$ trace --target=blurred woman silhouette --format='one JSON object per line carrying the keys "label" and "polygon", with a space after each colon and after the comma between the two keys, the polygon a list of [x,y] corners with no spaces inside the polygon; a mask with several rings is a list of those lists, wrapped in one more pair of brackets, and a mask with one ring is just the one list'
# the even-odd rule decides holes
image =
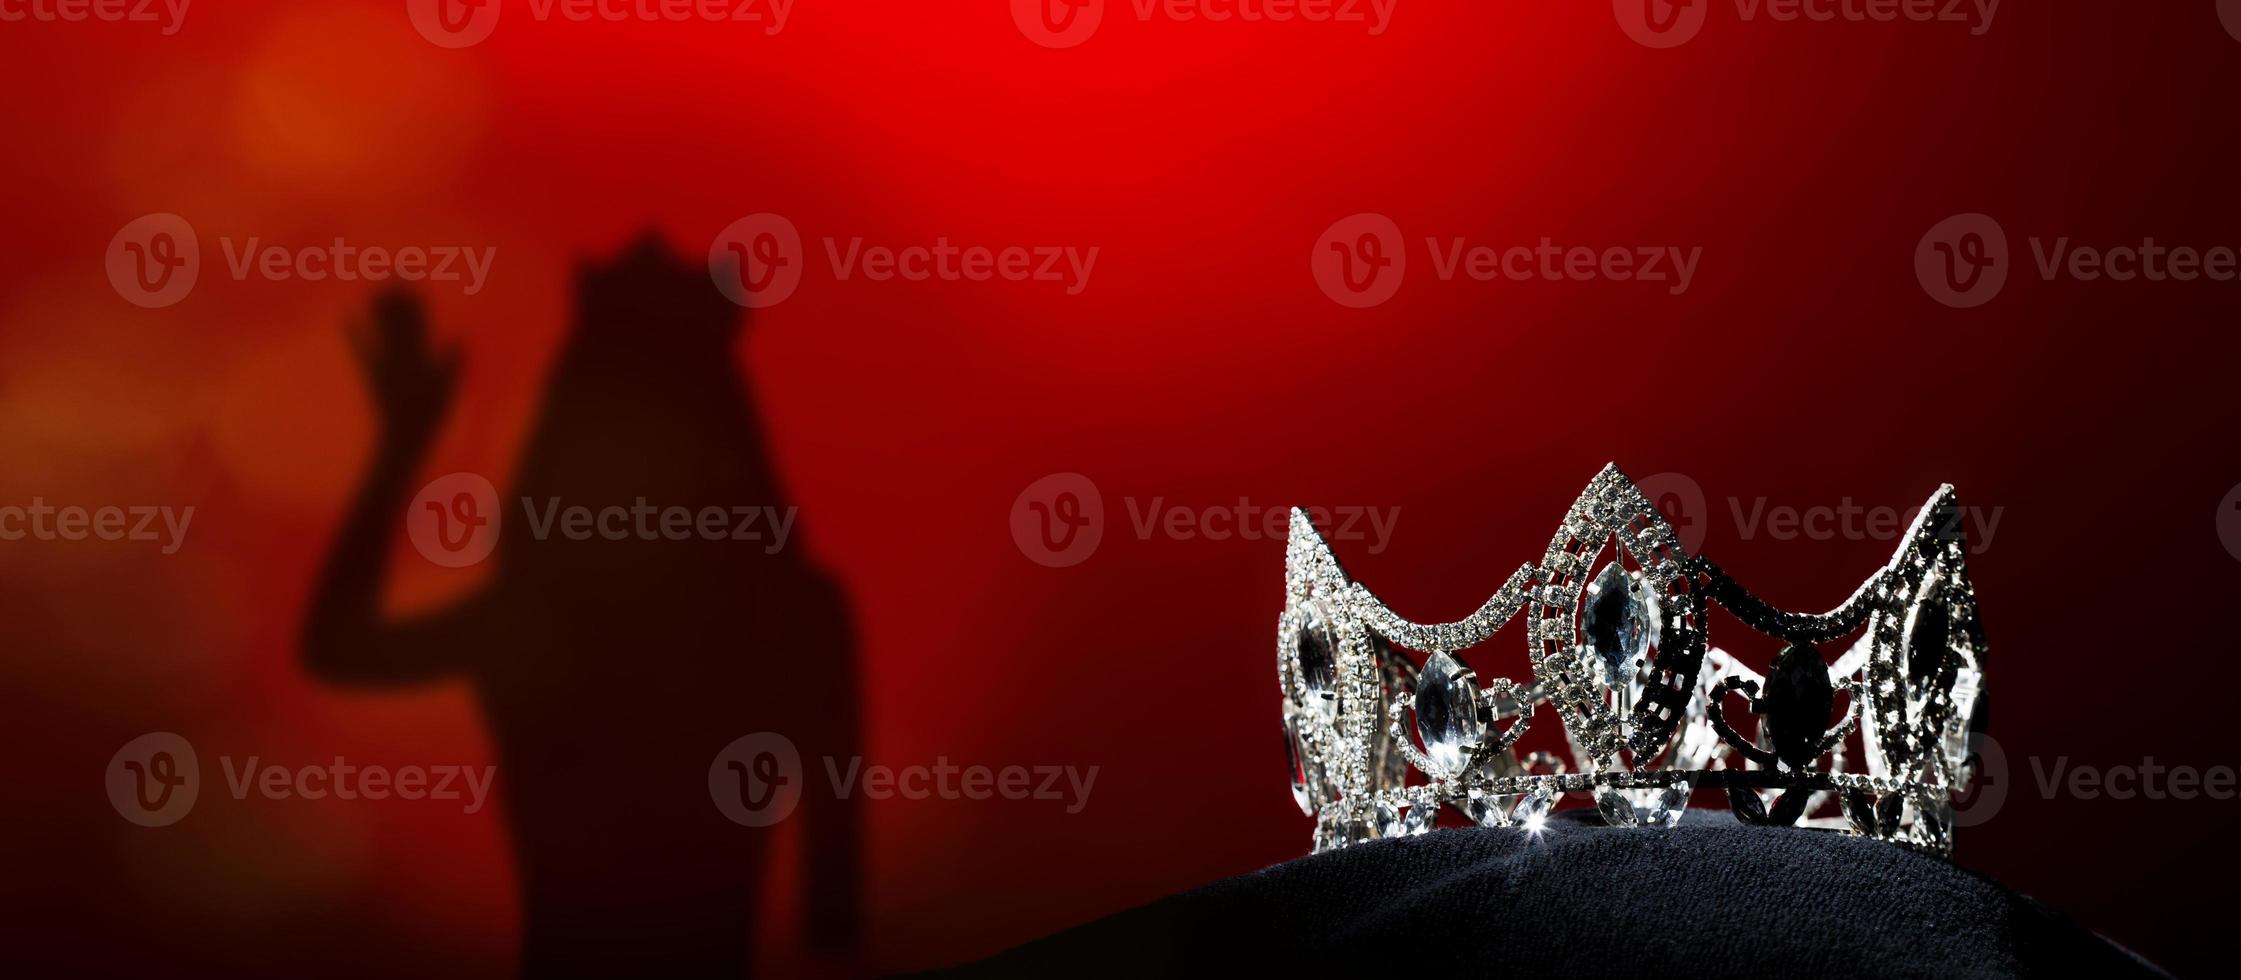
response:
{"label": "blurred woman silhouette", "polygon": [[[387,562],[426,453],[454,398],[459,358],[432,350],[418,299],[401,291],[380,297],[355,337],[379,419],[378,449],[313,596],[303,639],[307,668],[333,684],[394,688],[462,678],[472,685],[493,736],[524,906],[523,972],[528,975],[739,975],[747,972],[768,828],[735,824],[716,805],[727,784],[764,797],[768,789],[710,779],[720,750],[744,734],[775,731],[794,743],[803,762],[799,808],[807,917],[814,946],[844,953],[856,943],[858,816],[821,781],[822,758],[857,754],[854,651],[848,603],[829,577],[804,556],[798,525],[777,550],[767,515],[793,514],[768,457],[765,433],[733,351],[742,312],[710,284],[706,268],[675,260],[650,237],[609,265],[580,272],[575,323],[552,375],[512,492],[500,496],[494,578],[480,593],[435,613],[399,622],[379,611]],[[730,540],[736,518],[715,534],[566,537],[548,515],[576,509],[631,508],[642,503],[669,510],[764,508],[757,540]]]}

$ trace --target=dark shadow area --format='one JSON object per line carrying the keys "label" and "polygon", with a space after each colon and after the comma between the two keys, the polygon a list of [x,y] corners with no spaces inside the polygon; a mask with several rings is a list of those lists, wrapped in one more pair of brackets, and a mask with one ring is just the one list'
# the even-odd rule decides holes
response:
{"label": "dark shadow area", "polygon": [[1724,811],[1691,809],[1673,829],[1607,827],[1591,808],[1558,811],[1541,830],[1459,828],[1347,846],[1188,891],[936,975],[966,977],[1132,977],[1182,975],[1392,975],[1397,964],[1421,976],[1543,976],[1982,977],[2047,976],[2162,977],[2162,971],[2028,897],[1938,857],[1842,833],[1745,825]]}
{"label": "dark shadow area", "polygon": [[[651,236],[612,263],[579,272],[575,316],[511,489],[502,490],[492,580],[475,595],[435,613],[398,621],[380,611],[389,558],[425,474],[420,469],[456,391],[457,357],[431,348],[418,299],[403,292],[381,296],[356,338],[380,421],[378,453],[339,534],[312,601],[304,635],[306,667],[321,680],[359,688],[397,688],[459,678],[472,684],[497,749],[499,791],[513,841],[523,912],[522,963],[525,975],[739,975],[750,969],[757,899],[776,828],[741,826],[714,803],[710,769],[729,742],[754,732],[781,732],[800,750],[802,799],[786,823],[804,844],[805,919],[818,949],[850,951],[857,936],[858,816],[816,777],[820,758],[858,753],[852,623],[845,595],[805,554],[799,521],[775,550],[771,516],[792,510],[767,453],[767,434],[734,353],[743,313],[711,285],[706,267],[674,258]],[[567,532],[568,511],[646,508],[727,514],[679,533],[680,523],[610,521],[578,540]],[[752,525],[760,539],[735,540],[740,508],[765,508]]]}

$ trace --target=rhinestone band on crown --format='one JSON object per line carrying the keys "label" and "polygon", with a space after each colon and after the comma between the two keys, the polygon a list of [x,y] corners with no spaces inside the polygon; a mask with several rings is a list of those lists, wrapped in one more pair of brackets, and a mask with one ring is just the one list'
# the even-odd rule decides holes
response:
{"label": "rhinestone band on crown", "polygon": [[[1952,851],[1953,795],[1969,783],[1972,735],[1982,731],[1984,644],[1951,485],[1932,494],[1889,562],[1837,608],[1821,615],[1784,612],[1752,596],[1703,557],[1688,555],[1654,505],[1612,464],[1599,473],[1570,510],[1538,566],[1521,566],[1477,611],[1456,623],[1422,624],[1403,619],[1346,574],[1303,510],[1292,510],[1278,660],[1296,801],[1316,821],[1315,850],[1427,831],[1444,803],[1479,825],[1540,827],[1561,792],[1589,794],[1612,826],[1674,826],[1695,789],[1723,787],[1736,817],[1750,823],[1834,829],[1947,855]],[[1525,619],[1532,674],[1526,683],[1499,677],[1483,686],[1458,656],[1520,616]],[[1785,646],[1762,675],[1706,641],[1706,599]],[[1569,744],[1570,764],[1549,752],[1518,753],[1517,742],[1543,706],[1558,716]],[[1759,720],[1746,737],[1729,722],[1730,696]],[[1818,647],[1858,633],[1831,665]],[[1855,732],[1864,767],[1847,767]],[[1846,695],[1842,717],[1832,725],[1839,693]]]}

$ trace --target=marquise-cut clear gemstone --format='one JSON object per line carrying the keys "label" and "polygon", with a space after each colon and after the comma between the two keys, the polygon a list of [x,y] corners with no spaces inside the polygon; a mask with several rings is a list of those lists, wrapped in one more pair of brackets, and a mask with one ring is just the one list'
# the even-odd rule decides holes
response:
{"label": "marquise-cut clear gemstone", "polygon": [[1420,805],[1410,806],[1404,810],[1392,804],[1380,803],[1374,807],[1374,816],[1379,838],[1392,838],[1417,835],[1427,832],[1430,828],[1430,816],[1432,808]]}
{"label": "marquise-cut clear gemstone", "polygon": [[1876,808],[1869,794],[1864,790],[1855,788],[1847,791],[1844,797],[1844,810],[1852,831],[1857,834],[1868,836],[1876,836],[1879,832],[1879,822]]}
{"label": "marquise-cut clear gemstone", "polygon": [[1641,815],[1626,795],[1617,789],[1605,788],[1596,793],[1598,807],[1606,823],[1612,826],[1636,826],[1640,821]]}
{"label": "marquise-cut clear gemstone", "polygon": [[1418,734],[1428,756],[1445,771],[1454,772],[1463,766],[1467,752],[1478,744],[1483,730],[1483,723],[1478,711],[1478,693],[1474,674],[1449,653],[1440,650],[1431,655],[1418,678],[1414,706]]}
{"label": "marquise-cut clear gemstone", "polygon": [[1490,828],[1508,826],[1510,822],[1509,809],[1516,797],[1487,794],[1473,789],[1465,802],[1465,814],[1477,825]]}
{"label": "marquise-cut clear gemstone", "polygon": [[1677,826],[1687,807],[1692,784],[1684,780],[1670,785],[1659,791],[1648,821],[1651,825],[1668,828]]}
{"label": "marquise-cut clear gemstone", "polygon": [[1341,848],[1372,839],[1375,835],[1373,826],[1367,821],[1336,810],[1325,811],[1319,818],[1315,838],[1315,849],[1319,852]]}
{"label": "marquise-cut clear gemstone", "polygon": [[1512,814],[1513,822],[1529,831],[1541,831],[1554,804],[1554,795],[1545,785],[1537,787],[1519,800]]}
{"label": "marquise-cut clear gemstone", "polygon": [[1934,850],[1950,852],[1952,841],[1953,810],[1949,800],[1935,800],[1927,807],[1917,806],[1915,813],[1916,819],[1914,830],[1918,842]]}
{"label": "marquise-cut clear gemstone", "polygon": [[1625,684],[1632,678],[1636,663],[1647,651],[1660,626],[1654,598],[1641,578],[1630,573],[1615,560],[1606,564],[1587,586],[1583,599],[1583,629],[1589,649],[1603,665],[1608,683],[1615,688]]}
{"label": "marquise-cut clear gemstone", "polygon": [[1292,790],[1296,803],[1303,813],[1312,815],[1314,811],[1314,801],[1311,789],[1308,755],[1296,723],[1288,717],[1285,724],[1286,742],[1291,764]]}
{"label": "marquise-cut clear gemstone", "polygon": [[1295,651],[1308,703],[1326,717],[1333,717],[1336,713],[1337,663],[1337,640],[1330,623],[1318,607],[1312,604],[1302,607],[1303,622],[1295,637]]}

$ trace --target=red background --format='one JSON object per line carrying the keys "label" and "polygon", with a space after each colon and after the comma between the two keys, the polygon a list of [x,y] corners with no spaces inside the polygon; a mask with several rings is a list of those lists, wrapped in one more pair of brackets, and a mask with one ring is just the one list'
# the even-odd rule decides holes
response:
{"label": "red background", "polygon": [[[1690,475],[1716,502],[1705,550],[1776,603],[1827,609],[1889,554],[1887,542],[1742,540],[1723,500],[1913,506],[1943,481],[2004,519],[1973,567],[1991,636],[1997,734],[2017,770],[2004,810],[1961,836],[1958,859],[2181,971],[2209,967],[2215,946],[2182,911],[2236,898],[2235,801],[2041,800],[2024,762],[2230,764],[2218,676],[2241,567],[2220,545],[2213,516],[2241,473],[2229,449],[2235,284],[2039,281],[2024,241],[2241,245],[2230,122],[2241,52],[2209,3],[2007,3],[1984,37],[1956,25],[1742,22],[1722,3],[1696,41],[1660,52],[1630,42],[1602,2],[1401,3],[1383,37],[1353,25],[1138,21],[1117,3],[1088,44],[1060,51],[1028,42],[1003,3],[800,2],[776,37],[753,26],[537,23],[514,9],[484,45],[447,52],[416,35],[399,2],[195,4],[177,37],[145,25],[0,23],[7,149],[0,279],[0,501],[196,505],[186,548],[23,541],[0,545],[10,779],[8,955],[50,968],[479,973],[511,969],[517,913],[500,817],[408,803],[207,802],[178,826],[146,831],[110,812],[98,776],[115,748],[146,730],[186,734],[213,772],[217,755],[394,763],[488,762],[488,744],[463,689],[369,696],[313,683],[294,647],[310,580],[370,451],[373,422],[341,329],[368,297],[364,284],[232,281],[215,240],[495,245],[498,265],[482,295],[428,291],[440,333],[465,351],[464,389],[426,475],[475,469],[504,485],[566,318],[570,270],[656,227],[689,259],[738,216],[778,211],[816,240],[1099,246],[1090,288],[1071,298],[1050,284],[838,281],[816,266],[793,298],[759,315],[740,345],[812,553],[846,585],[859,613],[870,762],[1100,765],[1090,805],[886,801],[870,808],[867,969],[940,966],[1304,851],[1310,829],[1285,794],[1269,648],[1283,560],[1276,541],[1138,539],[1124,502],[1399,507],[1391,547],[1338,546],[1354,572],[1413,617],[1457,618],[1544,546],[1563,509],[1601,464]],[[1390,303],[1345,310],[1317,290],[1306,256],[1331,222],[1363,210],[1388,214],[1407,232],[1491,243],[1702,246],[1696,283],[1680,297],[1640,283],[1439,282],[1420,264]],[[1972,210],[2000,219],[2017,258],[2004,293],[1974,311],[1939,306],[1914,281],[1913,249],[1933,223]],[[177,307],[142,311],[110,290],[101,256],[126,221],[168,210],[202,233],[203,282]],[[1085,564],[1053,571],[1023,557],[1007,521],[1022,487],[1067,470],[1095,480],[1108,511],[1105,542]],[[440,602],[478,579],[411,559],[391,592],[399,610]],[[785,906],[765,925],[767,963],[804,967]],[[1523,637],[1505,634],[1482,672],[1521,673]]]}

